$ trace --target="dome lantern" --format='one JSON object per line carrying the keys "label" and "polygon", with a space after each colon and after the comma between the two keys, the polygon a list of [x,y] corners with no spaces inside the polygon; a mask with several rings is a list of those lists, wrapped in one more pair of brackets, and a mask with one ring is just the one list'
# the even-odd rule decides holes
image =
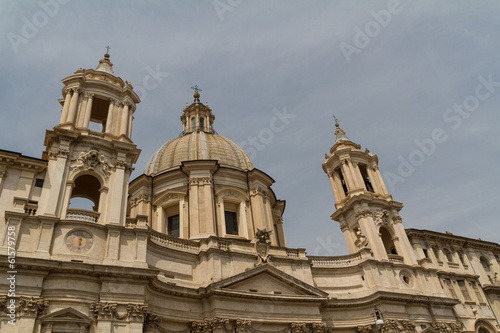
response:
{"label": "dome lantern", "polygon": [[203,91],[196,85],[190,88],[196,91],[193,96],[194,98],[194,102],[183,110],[183,116],[182,114],[181,119],[183,126],[183,136],[194,132],[203,132],[212,134],[214,133],[213,126],[213,122],[216,117],[212,114],[212,110],[207,105],[203,105],[200,101],[200,91]]}

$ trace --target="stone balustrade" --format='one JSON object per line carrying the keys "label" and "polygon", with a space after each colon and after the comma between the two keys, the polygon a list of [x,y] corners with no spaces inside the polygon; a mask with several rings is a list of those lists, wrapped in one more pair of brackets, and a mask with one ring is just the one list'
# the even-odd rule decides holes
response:
{"label": "stone balustrade", "polygon": [[69,220],[75,220],[80,221],[97,223],[99,219],[100,215],[100,213],[99,212],[91,211],[83,209],[68,209],[66,219]]}

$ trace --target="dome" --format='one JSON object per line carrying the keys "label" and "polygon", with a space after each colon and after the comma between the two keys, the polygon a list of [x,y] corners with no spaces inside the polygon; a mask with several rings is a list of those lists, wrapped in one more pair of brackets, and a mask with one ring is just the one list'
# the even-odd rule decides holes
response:
{"label": "dome", "polygon": [[250,159],[243,149],[230,140],[220,135],[200,131],[190,133],[173,139],[167,142],[159,149],[155,153],[152,157],[144,173],[148,175],[153,175],[158,174],[171,168],[180,166],[182,161],[203,160],[217,160],[221,166],[225,166],[242,170],[252,170],[254,167]]}

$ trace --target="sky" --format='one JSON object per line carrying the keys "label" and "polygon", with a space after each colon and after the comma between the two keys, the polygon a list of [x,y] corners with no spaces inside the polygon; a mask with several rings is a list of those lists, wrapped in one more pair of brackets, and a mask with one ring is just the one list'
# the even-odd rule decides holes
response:
{"label": "sky", "polygon": [[196,1],[74,1],[63,0],[11,1],[1,0],[0,5],[0,149],[15,151],[34,157],[41,157],[45,130],[57,125],[60,116],[61,80],[79,68],[95,68],[109,46],[115,74],[133,84],[142,101],[135,112],[132,139],[142,151],[131,179],[143,172],[151,156],[165,142],[179,135],[183,128],[179,118],[186,103],[193,101],[191,86],[201,87],[201,100],[211,107],[215,116],[214,130],[245,148],[256,168],[268,173],[276,182],[272,187],[278,199],[286,200],[284,223],[287,246],[306,249],[309,255],[343,255],[348,253],[338,223],[329,219],[334,210],[334,199],[328,176],[321,170],[325,155],[334,143],[334,116],[341,120],[341,127],[352,141],[378,155],[380,170],[393,199],[404,204],[401,214],[405,228],[427,229],[500,243],[498,212],[500,181],[499,173],[500,131],[500,1],[298,1],[218,0]]}

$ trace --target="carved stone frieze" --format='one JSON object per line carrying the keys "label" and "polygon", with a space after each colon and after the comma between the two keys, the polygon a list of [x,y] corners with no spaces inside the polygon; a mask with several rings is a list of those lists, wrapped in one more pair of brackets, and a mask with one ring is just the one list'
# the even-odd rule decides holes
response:
{"label": "carved stone frieze", "polygon": [[326,323],[311,323],[310,325],[310,329],[311,333],[325,333],[326,329]]}
{"label": "carved stone frieze", "polygon": [[380,331],[385,333],[394,332],[398,332],[402,330],[402,326],[399,325],[397,320],[390,319],[386,319],[384,322],[384,324],[379,326]]}
{"label": "carved stone frieze", "polygon": [[458,322],[435,322],[431,324],[431,327],[439,333],[459,333],[463,331],[463,327],[462,323]]}
{"label": "carved stone frieze", "polygon": [[118,305],[117,303],[99,302],[93,302],[90,306],[90,313],[99,320],[113,320],[111,319],[123,320],[127,319],[129,321],[140,322],[144,322],[147,311],[147,305],[141,304],[132,304],[130,303],[126,305],[126,309],[123,313],[119,313],[117,309]]}
{"label": "carved stone frieze", "polygon": [[[49,305],[49,301],[42,298],[29,298],[21,297],[16,300],[16,304],[15,311],[18,316],[37,317],[43,315],[47,309]],[[1,309],[6,312],[9,310],[5,307],[8,305],[6,299],[3,299],[0,303]]]}
{"label": "carved stone frieze", "polygon": [[372,330],[372,325],[361,325],[356,327],[356,331],[360,333],[370,333]]}
{"label": "carved stone frieze", "polygon": [[190,184],[191,186],[198,185],[208,185],[212,184],[212,178],[210,177],[192,177],[190,180]]}
{"label": "carved stone frieze", "polygon": [[414,332],[416,331],[416,327],[414,323],[412,321],[408,320],[401,320],[401,325],[403,328],[405,332]]}
{"label": "carved stone frieze", "polygon": [[245,320],[241,320],[237,319],[235,323],[235,332],[238,333],[247,333],[251,325],[251,321]]}

